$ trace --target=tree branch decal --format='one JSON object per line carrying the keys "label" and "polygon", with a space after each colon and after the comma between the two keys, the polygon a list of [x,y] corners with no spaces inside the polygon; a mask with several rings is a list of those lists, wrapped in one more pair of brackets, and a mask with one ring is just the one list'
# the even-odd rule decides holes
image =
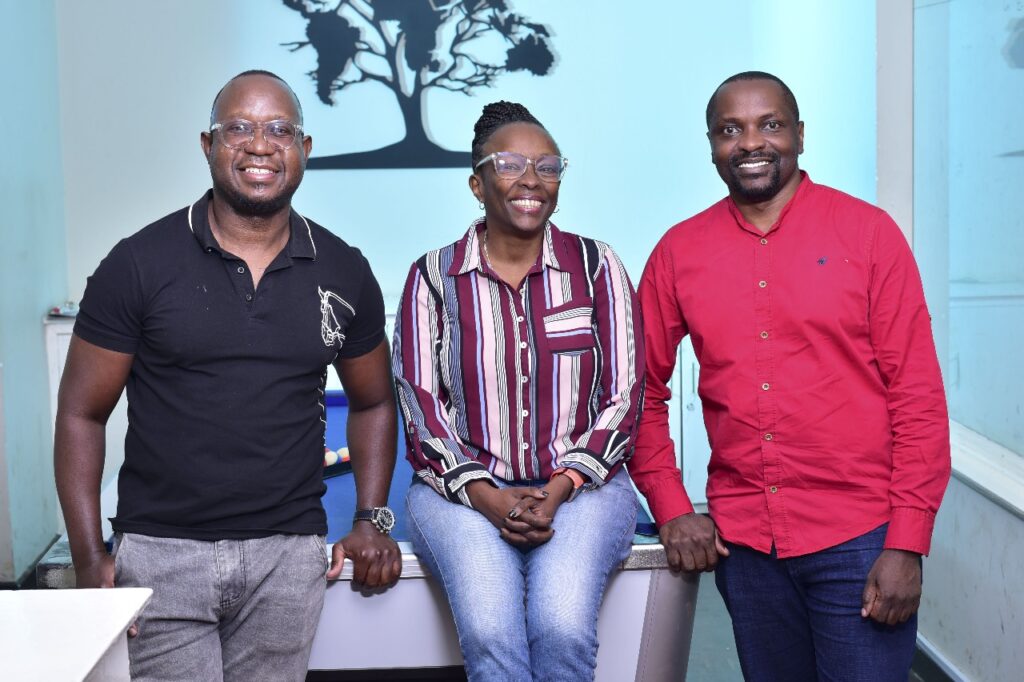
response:
{"label": "tree branch decal", "polygon": [[394,92],[405,123],[405,137],[394,145],[369,152],[311,159],[308,168],[442,167],[469,166],[469,153],[445,150],[431,140],[424,119],[423,98],[431,88],[472,95],[480,88],[491,87],[503,73],[524,71],[537,76],[549,75],[556,62],[549,29],[512,11],[510,0],[282,0],[286,7],[300,13],[307,22],[306,39],[282,44],[292,52],[309,47],[317,52],[317,67],[308,73],[315,84],[317,96],[323,103],[334,106],[336,94],[359,83],[378,82]]}

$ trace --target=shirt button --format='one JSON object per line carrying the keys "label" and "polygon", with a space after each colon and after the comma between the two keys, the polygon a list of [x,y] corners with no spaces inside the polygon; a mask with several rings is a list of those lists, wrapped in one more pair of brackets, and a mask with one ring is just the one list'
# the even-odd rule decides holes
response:
{"label": "shirt button", "polygon": [[524,450],[528,449],[529,445],[526,441],[522,445],[522,449]]}
{"label": "shirt button", "polygon": [[245,296],[246,301],[252,301],[253,296],[252,295],[252,294],[247,293]]}
{"label": "shirt button", "polygon": [[517,316],[517,322],[522,322],[524,321],[524,317],[522,316]]}
{"label": "shirt button", "polygon": [[527,343],[526,342],[522,342],[518,345],[521,349],[525,349],[527,347]]}
{"label": "shirt button", "polygon": [[245,273],[245,269],[243,266],[239,266],[236,271],[240,274],[244,274]]}
{"label": "shirt button", "polygon": [[212,247],[208,247],[205,249],[206,253],[211,253],[213,252],[213,248]]}
{"label": "shirt button", "polygon": [[767,391],[770,389],[770,384],[766,382],[761,385],[762,390]]}
{"label": "shirt button", "polygon": [[528,377],[526,376],[522,376],[521,379],[521,383],[525,383],[524,384],[528,382]]}
{"label": "shirt button", "polygon": [[767,286],[767,282],[764,280],[762,280],[758,282],[758,286],[761,288],[765,288]]}
{"label": "shirt button", "polygon": [[763,331],[760,333],[760,337],[763,339],[767,339],[769,335],[767,331]]}
{"label": "shirt button", "polygon": [[778,488],[775,486],[771,486],[769,489],[772,494],[777,493]]}
{"label": "shirt button", "polygon": [[773,436],[771,433],[767,433],[763,436],[766,441],[770,441],[773,440]]}
{"label": "shirt button", "polygon": [[766,238],[762,238],[761,237],[760,242],[762,245],[767,245],[768,241]]}
{"label": "shirt button", "polygon": [[529,411],[527,410],[522,410],[522,416],[525,417],[529,416]]}

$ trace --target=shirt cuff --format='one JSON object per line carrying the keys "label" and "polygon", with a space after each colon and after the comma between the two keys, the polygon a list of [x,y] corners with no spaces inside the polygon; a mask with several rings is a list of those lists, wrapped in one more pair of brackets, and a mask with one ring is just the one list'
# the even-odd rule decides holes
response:
{"label": "shirt cuff", "polygon": [[926,510],[910,507],[898,507],[893,508],[884,545],[884,549],[897,549],[925,555],[929,554],[934,522],[934,515]]}
{"label": "shirt cuff", "polygon": [[443,478],[446,496],[449,500],[459,502],[468,507],[474,508],[470,501],[466,487],[469,483],[479,480],[484,480],[493,486],[497,486],[490,472],[479,462],[473,461],[464,463],[445,472]]}
{"label": "shirt cuff", "polygon": [[669,521],[680,516],[695,512],[694,508],[686,492],[681,480],[673,476],[661,480],[649,487],[645,494],[652,515],[656,524],[659,528]]}
{"label": "shirt cuff", "polygon": [[606,462],[590,451],[582,448],[578,448],[567,451],[558,462],[558,466],[564,468],[571,468],[589,480],[582,488],[587,489],[601,486],[608,480],[614,467],[609,467]]}

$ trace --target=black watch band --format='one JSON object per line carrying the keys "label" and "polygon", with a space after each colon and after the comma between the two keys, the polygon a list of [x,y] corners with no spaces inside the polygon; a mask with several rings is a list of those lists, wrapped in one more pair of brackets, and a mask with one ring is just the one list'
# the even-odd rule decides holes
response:
{"label": "black watch band", "polygon": [[389,534],[394,527],[395,523],[395,516],[392,510],[386,506],[357,510],[356,511],[353,518],[353,524],[357,521],[370,521],[378,531],[384,534]]}

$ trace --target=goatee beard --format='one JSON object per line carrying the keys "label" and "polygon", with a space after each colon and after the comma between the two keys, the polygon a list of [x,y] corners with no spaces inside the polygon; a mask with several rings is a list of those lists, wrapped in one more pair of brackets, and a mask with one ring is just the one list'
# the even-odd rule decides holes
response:
{"label": "goatee beard", "polygon": [[[732,178],[731,188],[733,192],[746,201],[753,203],[766,201],[774,197],[781,190],[781,170],[779,166],[779,158],[777,154],[760,154],[756,155],[745,155],[730,161],[730,174]],[[769,161],[771,166],[767,184],[755,186],[746,186],[741,178],[736,174],[735,170],[741,162],[764,160]]]}
{"label": "goatee beard", "polygon": [[288,207],[294,192],[284,192],[272,197],[254,199],[239,192],[230,187],[217,187],[220,193],[235,212],[240,215],[252,217],[264,217],[275,214]]}

